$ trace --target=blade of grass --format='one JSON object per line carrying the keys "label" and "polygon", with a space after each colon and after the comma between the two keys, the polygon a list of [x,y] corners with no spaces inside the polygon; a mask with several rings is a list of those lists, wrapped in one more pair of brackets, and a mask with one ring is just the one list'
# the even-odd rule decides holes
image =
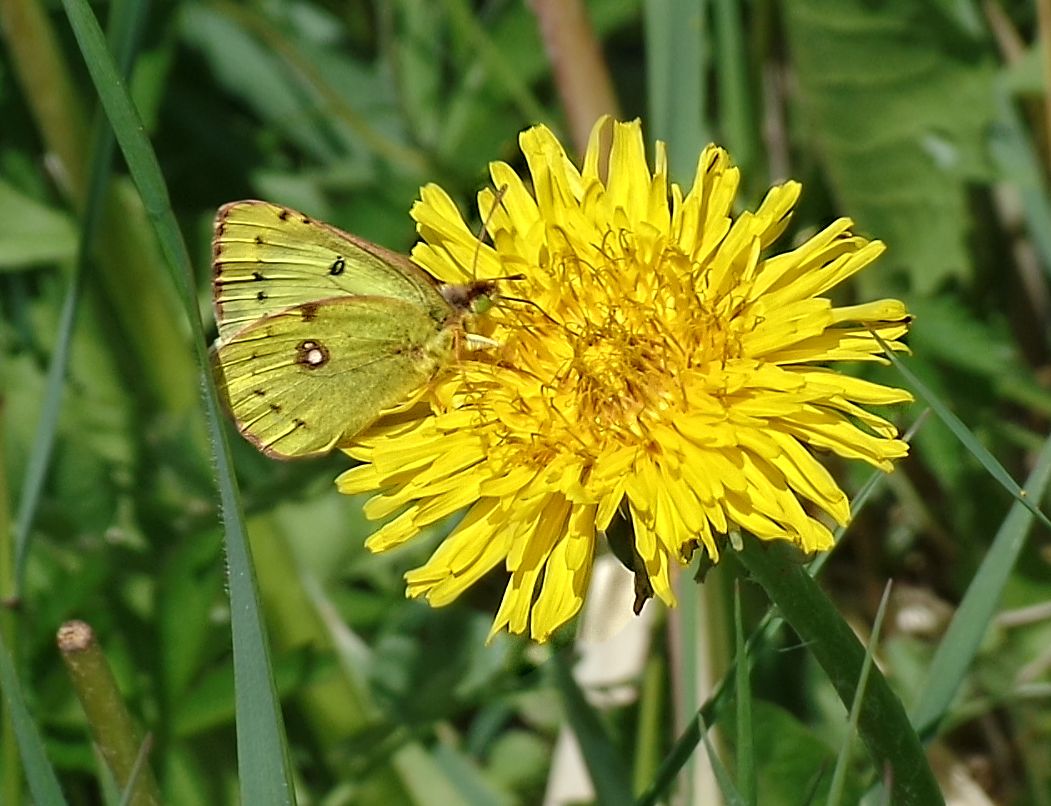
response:
{"label": "blade of grass", "polygon": [[141,743],[129,776],[128,782],[122,795],[119,806],[132,806],[138,782],[144,770],[148,769],[146,762],[152,750],[153,744],[152,735],[147,734]]}
{"label": "blade of grass", "polygon": [[[10,655],[18,658],[19,640],[16,601],[12,594],[15,586],[14,571],[14,538],[10,519],[9,502],[10,498],[6,472],[6,462],[0,459],[0,642],[10,647]],[[0,803],[20,803],[22,799],[22,774],[19,743],[10,708],[3,708],[2,713],[2,726],[0,736]],[[2,392],[0,392],[0,457],[6,457],[4,441],[6,402]]]}
{"label": "blade of grass", "polygon": [[275,25],[257,8],[244,4],[217,0],[213,6],[248,31],[279,56],[303,84],[320,98],[329,114],[345,124],[363,144],[397,171],[413,175],[433,173],[427,154],[419,149],[397,142],[375,127],[351,105],[318,67],[314,65],[289,37],[286,31]]}
{"label": "blade of grass", "polygon": [[1010,180],[1017,189],[1021,199],[1020,211],[1025,218],[1032,243],[1040,255],[1044,271],[1051,276],[1051,203],[1044,180],[1044,174],[1029,134],[1007,91],[1001,87],[997,95],[998,118],[991,130],[989,153],[1001,175]]}
{"label": "blade of grass", "polygon": [[596,711],[587,700],[574,678],[563,653],[555,653],[551,659],[551,667],[555,685],[561,696],[566,716],[577,739],[595,791],[597,802],[611,806],[632,803],[631,787],[626,775],[626,766],[619,756]]}
{"label": "blade of grass", "polygon": [[756,136],[760,129],[754,120],[747,68],[749,63],[744,47],[743,16],[740,3],[735,0],[713,0],[713,25],[716,65],[714,72],[718,85],[718,102],[720,133],[736,164],[741,167],[743,177],[754,173],[750,170],[759,152],[759,144]]}
{"label": "blade of grass", "polygon": [[707,101],[704,89],[704,74],[707,60],[705,28],[706,0],[646,0],[644,7],[647,85],[649,102],[649,134],[666,142],[673,180],[681,182],[692,178],[696,164],[698,145],[711,139],[705,123]]}
{"label": "blade of grass", "polygon": [[[107,122],[100,111],[92,125],[86,192],[79,236],[78,251],[60,313],[55,343],[48,369],[44,399],[22,487],[13,531],[8,533],[6,516],[0,525],[11,538],[11,545],[0,548],[11,561],[10,569],[3,573],[3,597],[20,598],[24,583],[26,562],[29,552],[31,531],[54,445],[72,338],[86,266],[105,207],[105,198],[111,173],[115,143]],[[144,15],[138,2],[118,2],[113,5],[109,37],[117,54],[122,76],[129,73],[141,32]],[[21,774],[12,761],[12,735],[5,735],[4,802],[20,802]],[[12,612],[6,611],[3,634],[17,658],[16,621]],[[5,730],[10,724],[5,714]],[[0,492],[6,502],[6,489]]]}
{"label": "blade of grass", "polygon": [[483,27],[479,24],[477,16],[465,0],[442,0],[443,7],[450,20],[450,30],[465,39],[473,50],[477,52],[478,58],[495,80],[501,84],[509,99],[518,109],[520,115],[526,120],[541,122],[548,119],[547,112],[528,86],[495,46]]}
{"label": "blade of grass", "polygon": [[741,610],[740,585],[739,580],[735,582],[734,595],[734,624],[735,628],[736,662],[734,667],[737,708],[737,778],[741,802],[748,804],[756,804],[756,775],[754,753],[751,689],[749,683],[749,664],[747,656],[748,649],[744,636],[743,619]]}
{"label": "blade of grass", "polygon": [[23,96],[29,104],[43,140],[58,160],[57,180],[69,196],[78,201],[82,198],[86,163],[84,133],[87,119],[48,12],[47,4],[38,0],[0,0],[0,31],[6,42],[11,64],[24,92]]}
{"label": "blade of grass", "polygon": [[[23,586],[31,529],[53,450],[60,412],[71,343],[84,275],[105,209],[105,200],[112,168],[115,141],[105,117],[99,114],[93,123],[88,178],[80,229],[78,251],[60,313],[55,343],[48,369],[44,397],[22,488],[14,529],[14,596],[20,596]],[[122,77],[129,74],[145,18],[143,2],[123,2],[114,4],[109,39],[112,44]]]}
{"label": "blade of grass", "polygon": [[39,804],[62,804],[66,803],[54,771],[47,758],[42,739],[27,710],[15,669],[5,644],[0,637],[0,680],[5,706],[5,713],[9,714],[17,737],[26,779],[34,800]]}
{"label": "blade of grass", "polygon": [[633,792],[642,792],[647,782],[652,780],[660,762],[660,747],[668,732],[665,723],[667,665],[663,653],[653,653],[647,659],[640,688],[637,730],[634,745]]}
{"label": "blade of grass", "polygon": [[883,339],[874,330],[868,330],[883,350],[885,355],[910,385],[954,435],[972,454],[993,478],[997,481],[1020,503],[1036,516],[1043,523],[1051,529],[1051,520],[1029,499],[1026,491],[1022,489],[993,455],[984,447],[967,427],[929,387],[898,358]]}
{"label": "blade of grass", "polygon": [[165,255],[191,326],[193,345],[200,373],[204,408],[214,452],[226,540],[236,691],[238,759],[242,801],[248,803],[293,803],[295,798],[281,714],[274,685],[269,649],[235,477],[196,298],[192,264],[172,210],[163,176],[137,113],[108,50],[94,14],[85,0],[63,0],[63,5],[106,113]]}
{"label": "blade of grass", "polygon": [[[917,731],[924,740],[931,739],[946,712],[977,652],[982,639],[994,615],[1004,588],[1021,552],[1034,519],[1024,501],[1016,501],[1005,518],[960,604],[931,662],[911,716]],[[1037,458],[1036,464],[1026,481],[1026,488],[1037,502],[1042,499],[1051,479],[1051,437],[1049,436]]]}
{"label": "blade of grass", "polygon": [[708,756],[712,771],[724,803],[730,806],[746,806],[747,803],[735,787],[732,777],[715,750],[711,743],[708,731],[698,715],[699,728],[704,746]]}
{"label": "blade of grass", "polygon": [[[762,541],[746,534],[743,549],[735,555],[762,586],[821,666],[843,703],[849,708],[854,701],[864,665],[865,650],[843,618],[800,561],[799,551],[782,541]],[[921,744],[900,701],[878,669],[873,668],[858,718],[858,729],[877,770],[889,770],[891,799],[896,804],[940,804],[944,801]]]}
{"label": "blade of grass", "polygon": [[837,806],[842,802],[853,743],[853,738],[858,729],[858,722],[876,647],[879,639],[891,589],[892,583],[888,580],[883,593],[866,649],[855,697],[851,705],[848,723],[849,727],[839,752],[827,800],[828,806]]}

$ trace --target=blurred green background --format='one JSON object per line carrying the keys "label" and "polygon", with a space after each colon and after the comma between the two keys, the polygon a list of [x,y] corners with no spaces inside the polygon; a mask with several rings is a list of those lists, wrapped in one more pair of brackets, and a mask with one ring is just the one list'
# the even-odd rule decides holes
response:
{"label": "blurred green background", "polygon": [[[782,245],[787,248],[842,214],[854,218],[861,233],[887,241],[890,251],[836,298],[841,303],[890,296],[905,299],[915,316],[909,364],[1019,481],[1047,433],[1051,211],[1047,191],[1051,99],[1036,2],[807,0],[591,0],[583,5],[601,58],[589,61],[592,42],[565,17],[569,3],[447,0],[112,3],[92,6],[115,41],[128,43],[129,88],[151,139],[196,270],[199,307],[210,322],[210,222],[219,204],[241,198],[271,199],[403,252],[415,241],[408,210],[423,182],[438,181],[468,212],[491,159],[521,165],[516,133],[535,122],[548,123],[574,151],[581,123],[605,111],[643,119],[647,140],[667,140],[673,179],[689,183],[704,143],[721,142],[743,170],[741,209],[756,204],[772,181],[799,179],[805,195]],[[64,791],[72,804],[111,799],[53,636],[65,619],[81,618],[93,625],[133,716],[154,739],[150,760],[167,803],[229,803],[238,788],[229,612],[220,518],[188,324],[143,206],[117,155],[86,266],[76,260],[101,112],[82,57],[59,3],[0,0],[0,592],[11,605],[0,627]],[[570,628],[549,648],[506,637],[483,643],[503,583],[499,578],[443,611],[405,600],[401,573],[426,559],[440,533],[383,557],[366,555],[360,502],[336,494],[332,481],[349,459],[283,464],[267,460],[234,435],[233,443],[300,801],[320,803],[533,803],[547,791],[562,714],[549,656],[574,641]],[[859,514],[825,572],[823,584],[862,634],[871,623],[887,578],[897,582],[881,642],[881,667],[909,705],[939,639],[1012,501],[948,429],[931,417],[913,438],[913,454]],[[995,803],[1051,804],[1051,559],[1046,533],[1037,533],[1021,552],[961,693],[936,737],[932,763],[944,785],[957,774]],[[684,606],[650,621],[649,645],[623,697],[603,715],[613,748],[640,790],[731,657],[732,561],[710,573],[701,594],[683,574]],[[842,709],[810,657],[786,634],[778,648],[755,657],[754,684],[760,803],[803,803],[822,786],[847,727]],[[8,725],[0,739],[2,802],[21,798],[17,745]],[[68,341],[56,427],[48,426],[47,369]],[[677,784],[681,797],[706,803],[702,748]],[[835,463],[834,471],[853,495],[869,471]],[[749,623],[763,613],[763,596],[749,588],[745,604]],[[858,369],[895,386],[903,379],[889,367]],[[720,734],[716,743],[732,764],[732,740]],[[924,407],[895,413],[906,428]],[[864,759],[847,801],[863,790]],[[71,287],[76,316],[63,318]]]}

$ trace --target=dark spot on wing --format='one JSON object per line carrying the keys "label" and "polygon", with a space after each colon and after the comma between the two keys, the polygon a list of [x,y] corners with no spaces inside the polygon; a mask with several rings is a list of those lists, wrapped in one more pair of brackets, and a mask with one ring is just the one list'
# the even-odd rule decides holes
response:
{"label": "dark spot on wing", "polygon": [[281,413],[281,407],[279,404],[271,402],[269,405],[270,410],[275,413]]}
{"label": "dark spot on wing", "polygon": [[296,363],[307,369],[317,369],[328,363],[330,356],[328,349],[322,343],[312,340],[304,340],[296,347]]}
{"label": "dark spot on wing", "polygon": [[266,394],[265,390],[261,389],[256,389],[252,392],[257,396],[262,397],[266,395]]}
{"label": "dark spot on wing", "polygon": [[254,239],[255,243],[258,245],[263,245],[264,241],[261,235],[256,235]]}
{"label": "dark spot on wing", "polygon": [[306,215],[302,215],[301,218],[302,223],[308,225],[312,223],[310,218]]}
{"label": "dark spot on wing", "polygon": [[330,268],[329,274],[333,276],[337,276],[343,273],[346,267],[345,259],[341,256],[337,256],[337,257]]}
{"label": "dark spot on wing", "polygon": [[263,291],[259,291],[256,296],[257,300],[259,301],[263,301],[267,299],[268,295]]}
{"label": "dark spot on wing", "polygon": [[278,214],[278,218],[282,221],[286,221],[290,216],[290,212],[286,209],[281,209]]}
{"label": "dark spot on wing", "polygon": [[316,320],[318,308],[319,307],[317,303],[306,303],[300,306],[301,318],[304,322],[310,322]]}
{"label": "dark spot on wing", "polygon": [[259,272],[257,271],[253,271],[252,276],[253,280],[259,281],[265,279],[263,275]]}
{"label": "dark spot on wing", "polygon": [[293,421],[294,426],[297,428],[306,427],[306,422],[296,417]]}

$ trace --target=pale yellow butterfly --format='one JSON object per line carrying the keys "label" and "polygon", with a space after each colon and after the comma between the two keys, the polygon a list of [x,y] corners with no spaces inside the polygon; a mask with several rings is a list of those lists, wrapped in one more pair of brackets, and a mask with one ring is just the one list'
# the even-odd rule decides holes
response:
{"label": "pale yellow butterfly", "polygon": [[384,409],[398,404],[449,363],[464,344],[487,344],[489,340],[467,333],[468,321],[490,308],[497,293],[495,280],[479,280],[464,284],[443,284],[405,257],[283,206],[251,200],[229,203],[218,210],[213,240],[214,304],[219,335],[213,353],[221,390],[240,432],[268,456],[284,459],[319,455],[347,442],[374,421]]}

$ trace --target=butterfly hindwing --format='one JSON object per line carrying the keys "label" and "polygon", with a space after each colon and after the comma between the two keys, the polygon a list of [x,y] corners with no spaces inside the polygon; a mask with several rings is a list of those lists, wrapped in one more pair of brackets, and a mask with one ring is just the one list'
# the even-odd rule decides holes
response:
{"label": "butterfly hindwing", "polygon": [[217,213],[213,243],[214,299],[220,343],[257,320],[297,305],[338,296],[380,296],[408,301],[432,316],[441,317],[448,307],[438,291],[435,280],[404,257],[291,209],[263,201],[238,201],[223,206]]}
{"label": "butterfly hindwing", "polygon": [[451,353],[452,338],[444,323],[408,301],[384,297],[359,296],[330,298],[291,307],[250,324],[216,346],[215,356],[225,397],[240,431],[266,454],[280,459],[322,454],[369,426],[383,408],[396,404],[429,379]]}

